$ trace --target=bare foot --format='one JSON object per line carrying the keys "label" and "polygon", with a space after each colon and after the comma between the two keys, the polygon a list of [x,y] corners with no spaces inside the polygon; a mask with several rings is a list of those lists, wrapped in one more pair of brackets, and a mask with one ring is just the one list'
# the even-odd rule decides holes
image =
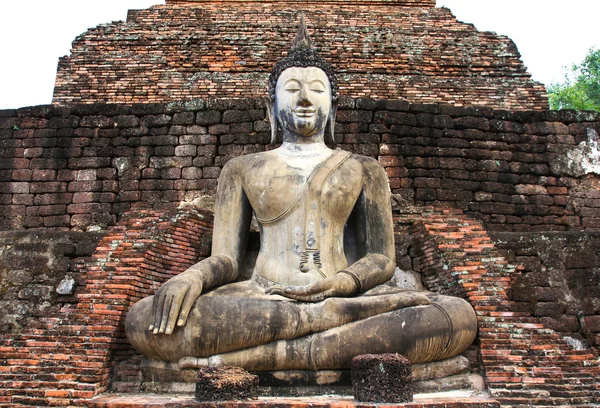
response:
{"label": "bare foot", "polygon": [[179,369],[192,369],[204,367],[208,367],[209,366],[209,362],[208,358],[185,357],[184,357],[179,360],[178,365]]}

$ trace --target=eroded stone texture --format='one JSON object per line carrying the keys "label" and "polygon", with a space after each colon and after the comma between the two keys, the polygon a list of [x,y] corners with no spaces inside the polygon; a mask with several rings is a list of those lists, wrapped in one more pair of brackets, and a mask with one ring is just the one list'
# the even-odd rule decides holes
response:
{"label": "eroded stone texture", "polygon": [[207,367],[198,369],[196,382],[195,397],[196,401],[236,401],[252,399],[256,398],[258,394],[258,377],[238,367]]}
{"label": "eroded stone texture", "polygon": [[465,373],[469,371],[470,364],[467,358],[460,356],[458,356],[453,358],[436,362],[433,362],[425,364],[414,364],[412,367],[412,379],[415,381],[430,380],[442,378]]}
{"label": "eroded stone texture", "polygon": [[0,304],[0,336],[9,336],[22,330],[31,322],[59,315],[62,309],[74,308],[77,304],[77,298],[73,295],[77,285],[83,284],[79,269],[83,260],[91,255],[103,233],[86,233],[41,231],[30,233],[10,231],[1,231],[0,236]]}
{"label": "eroded stone texture", "polygon": [[310,31],[317,34],[317,48],[340,72],[340,91],[343,95],[381,99],[403,99],[417,103],[446,103],[458,106],[482,105],[499,109],[545,109],[549,106],[543,84],[532,81],[523,64],[516,46],[509,38],[489,32],[478,32],[473,25],[459,22],[447,8],[435,8],[432,0],[414,1],[370,1],[272,2],[254,1],[248,2],[214,1],[192,2],[171,1],[148,9],[131,11],[127,21],[105,24],[89,30],[74,40],[72,53],[60,59],[53,102],[62,104],[108,102],[113,103],[166,102],[198,97],[237,98],[265,96],[267,73],[286,50],[294,29],[290,25],[302,11],[308,16]]}
{"label": "eroded stone texture", "polygon": [[411,374],[412,370],[411,364],[404,356],[397,354],[382,354],[378,355],[362,355],[355,357],[352,361],[352,384],[354,399],[361,402],[400,403],[411,402],[413,398],[413,391]]}
{"label": "eroded stone texture", "polygon": [[519,310],[537,315],[544,324],[567,338],[577,350],[587,346],[597,350],[600,345],[600,255],[600,233],[575,233],[545,232],[543,233],[494,233],[492,236],[497,247],[507,251],[512,262],[522,265],[522,272],[515,281],[510,292],[510,300],[514,301]]}
{"label": "eroded stone texture", "polygon": [[560,155],[559,154],[551,164],[553,172],[569,176],[580,177],[587,174],[592,174],[600,175],[600,155],[599,136],[595,129],[586,129],[585,136],[585,140],[581,141],[577,146],[570,149],[563,149]]}
{"label": "eroded stone texture", "polygon": [[414,393],[432,393],[445,392],[459,390],[470,390],[479,393],[485,393],[487,390],[487,386],[483,377],[477,374],[461,374],[437,379],[418,381],[414,381]]}

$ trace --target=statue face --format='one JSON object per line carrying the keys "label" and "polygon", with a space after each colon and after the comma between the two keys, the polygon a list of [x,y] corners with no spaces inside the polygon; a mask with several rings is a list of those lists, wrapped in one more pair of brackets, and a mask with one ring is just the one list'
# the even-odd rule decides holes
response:
{"label": "statue face", "polygon": [[331,88],[329,80],[324,71],[315,67],[293,67],[284,70],[277,81],[275,103],[275,114],[280,125],[283,129],[303,137],[310,137],[323,132],[330,114],[332,105]]}

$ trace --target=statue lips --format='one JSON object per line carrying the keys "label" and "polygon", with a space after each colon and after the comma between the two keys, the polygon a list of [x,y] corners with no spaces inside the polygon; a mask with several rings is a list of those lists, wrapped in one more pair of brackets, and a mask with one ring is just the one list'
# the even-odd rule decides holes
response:
{"label": "statue lips", "polygon": [[313,116],[316,112],[316,110],[314,109],[297,109],[293,111],[296,115],[297,116],[303,118],[308,118]]}

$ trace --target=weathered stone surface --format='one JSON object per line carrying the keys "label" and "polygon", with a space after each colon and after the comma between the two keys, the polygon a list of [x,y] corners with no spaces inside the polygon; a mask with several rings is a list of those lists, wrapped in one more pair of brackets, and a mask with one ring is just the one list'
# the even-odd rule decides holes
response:
{"label": "weathered stone surface", "polygon": [[460,390],[471,390],[479,392],[485,392],[487,388],[485,380],[481,375],[475,374],[462,374],[433,380],[413,381],[414,393],[433,393]]}
{"label": "weathered stone surface", "polygon": [[[33,232],[3,231],[0,235],[0,290],[5,311],[0,317],[0,332],[6,335],[17,332],[27,325],[35,317],[50,317],[56,314],[60,306],[76,303],[76,299],[63,297],[72,295],[78,274],[77,264],[82,258],[91,254],[103,233],[87,233],[40,231]],[[40,217],[43,222],[50,217]]]}
{"label": "weathered stone surface", "polygon": [[253,399],[257,397],[258,393],[258,377],[238,367],[208,367],[198,369],[196,384],[195,395],[196,401],[235,401]]}
{"label": "weathered stone surface", "polygon": [[67,276],[61,280],[59,284],[56,288],[56,292],[61,295],[72,295],[74,291],[76,284],[75,280],[71,277]]}
{"label": "weathered stone surface", "polygon": [[465,373],[469,371],[470,367],[469,359],[461,356],[458,356],[453,358],[445,360],[424,364],[414,364],[412,367],[412,379],[415,381],[419,381],[437,379]]}
{"label": "weathered stone surface", "polygon": [[511,300],[518,302],[521,308],[541,317],[541,321],[548,327],[564,335],[576,338],[587,339],[589,346],[596,348],[600,345],[595,340],[595,336],[599,331],[595,325],[584,325],[584,320],[587,316],[591,322],[600,314],[600,307],[598,283],[600,279],[599,259],[597,255],[600,251],[600,236],[595,232],[586,233],[562,232],[524,233],[493,233],[496,245],[509,252],[512,261],[522,265],[522,273],[517,276],[509,293]]}
{"label": "weathered stone surface", "polygon": [[600,176],[600,149],[598,132],[589,127],[586,131],[586,140],[581,142],[575,147],[570,147],[564,146],[559,149],[560,154],[556,155],[551,163],[552,170],[555,174],[579,177],[584,175],[593,173]]}
{"label": "weathered stone surface", "polygon": [[377,355],[363,355],[355,357],[352,361],[352,387],[355,400],[362,402],[393,403],[400,403],[411,402],[413,399],[413,387],[411,375],[411,363],[404,357],[397,354],[381,354]]}
{"label": "weathered stone surface", "polygon": [[424,289],[421,279],[421,275],[410,270],[404,270],[397,267],[393,276],[389,283],[389,285],[405,290],[415,290],[419,291]]}

